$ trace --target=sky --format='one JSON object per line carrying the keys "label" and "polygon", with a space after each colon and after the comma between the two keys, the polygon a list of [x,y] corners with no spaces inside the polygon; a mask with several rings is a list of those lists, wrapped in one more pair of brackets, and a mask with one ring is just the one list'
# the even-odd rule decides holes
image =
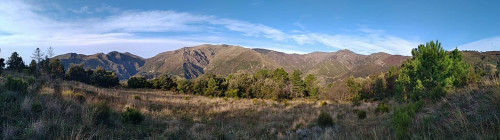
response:
{"label": "sky", "polygon": [[262,48],[285,52],[302,54],[316,51],[329,52],[347,49],[359,54],[368,54],[380,52],[403,55],[411,55],[411,49],[432,40],[439,40],[447,51],[452,49],[485,51],[500,50],[500,1],[494,0],[366,0],[285,0],[200,0],[196,1],[186,0],[173,1],[169,0],[155,1],[139,0],[0,0],[0,57],[7,58],[14,51],[18,52],[28,64],[35,48],[45,49],[52,47],[56,55],[72,52],[84,54],[105,53],[112,51],[129,52],[148,59],[159,53],[184,47],[205,44],[227,44],[253,48]]}

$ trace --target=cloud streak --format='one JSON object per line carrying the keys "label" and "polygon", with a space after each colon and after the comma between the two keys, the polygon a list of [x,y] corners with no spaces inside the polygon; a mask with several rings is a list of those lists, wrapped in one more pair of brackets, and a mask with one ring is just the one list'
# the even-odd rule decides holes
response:
{"label": "cloud streak", "polygon": [[[59,46],[61,49],[71,51],[82,46],[108,46],[113,49],[120,49],[119,46],[128,46],[132,45],[143,46],[154,44],[153,46],[169,46],[174,48],[183,47],[180,45],[195,45],[205,43],[224,43],[226,39],[236,33],[240,38],[259,39],[263,42],[275,42],[271,44],[287,44],[299,47],[318,46],[325,46],[336,49],[349,49],[362,54],[368,54],[378,52],[385,52],[395,54],[409,55],[411,49],[417,45],[416,41],[411,41],[387,34],[380,30],[361,28],[358,34],[328,34],[312,32],[296,31],[287,32],[265,25],[241,20],[221,18],[210,15],[199,15],[182,12],[157,10],[147,11],[122,10],[108,6],[103,8],[93,8],[86,6],[76,10],[69,9],[68,11],[77,14],[89,14],[94,12],[113,11],[104,16],[89,18],[66,19],[62,20],[50,17],[40,11],[38,7],[19,1],[6,1],[0,7],[0,43],[0,47],[8,47],[13,50],[19,47]],[[142,36],[143,33],[181,33],[196,36],[193,38],[184,38],[174,35]],[[286,52],[304,52],[297,50],[292,50],[275,45],[264,48],[279,50],[289,50]],[[206,34],[217,33],[215,38],[203,38]],[[301,23],[300,28],[306,28]]]}
{"label": "cloud streak", "polygon": [[469,50],[486,51],[492,51],[500,49],[500,36],[495,36],[497,37],[493,37],[480,40],[469,43],[462,45],[458,46],[457,48],[461,50]]}

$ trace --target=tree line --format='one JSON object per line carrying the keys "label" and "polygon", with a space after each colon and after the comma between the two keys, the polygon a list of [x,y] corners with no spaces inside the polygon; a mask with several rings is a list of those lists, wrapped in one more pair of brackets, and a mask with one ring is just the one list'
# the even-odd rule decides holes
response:
{"label": "tree line", "polygon": [[102,87],[113,87],[119,85],[119,81],[117,76],[115,72],[104,70],[103,68],[99,67],[93,70],[91,69],[84,69],[82,65],[71,65],[66,73],[63,63],[58,59],[51,58],[54,56],[53,50],[51,47],[46,51],[47,55],[45,55],[38,47],[34,52],[32,56],[32,60],[29,65],[25,65],[25,63],[22,58],[17,52],[13,52],[6,63],[4,58],[0,58],[0,72],[4,69],[7,63],[6,70],[20,72],[33,75],[36,77],[44,76],[49,77],[54,79],[58,79],[73,80]]}
{"label": "tree line", "polygon": [[227,76],[218,76],[211,73],[207,73],[193,80],[189,80],[182,78],[177,78],[166,75],[162,75],[156,78],[149,80],[143,77],[131,77],[127,82],[127,87],[132,88],[151,88],[176,91],[180,93],[188,93],[213,97],[226,97],[249,98],[285,99],[300,98],[317,98],[320,91],[316,77],[310,74],[305,77],[302,77],[303,73],[299,70],[295,70],[291,75],[282,68],[278,68],[273,71],[265,70],[261,70],[253,74],[242,72],[231,74]]}

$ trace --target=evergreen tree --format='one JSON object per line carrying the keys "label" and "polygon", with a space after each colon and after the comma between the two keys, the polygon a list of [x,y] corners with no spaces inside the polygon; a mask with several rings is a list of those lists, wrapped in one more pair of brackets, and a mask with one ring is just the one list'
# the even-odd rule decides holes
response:
{"label": "evergreen tree", "polygon": [[8,65],[7,69],[18,70],[16,71],[21,71],[26,67],[24,62],[17,52],[13,52],[11,56],[10,55],[8,62],[7,60],[7,65]]}
{"label": "evergreen tree", "polygon": [[63,77],[65,73],[64,69],[64,65],[62,63],[59,59],[50,59],[49,67],[49,71],[52,78],[61,78]]}
{"label": "evergreen tree", "polygon": [[68,80],[72,80],[79,81],[85,83],[90,83],[90,76],[91,76],[93,72],[91,71],[90,71],[91,73],[85,70],[82,64],[78,64],[80,65],[71,65],[67,72],[66,77]]}
{"label": "evergreen tree", "polygon": [[305,90],[305,86],[304,82],[301,77],[302,73],[300,70],[294,70],[294,72],[292,74],[291,79],[293,86],[293,91],[295,95],[295,97],[302,97],[306,95],[304,95]]}
{"label": "evergreen tree", "polygon": [[32,74],[36,76],[38,75],[37,64],[35,60],[32,60],[29,65],[28,67],[30,72],[30,74]]}
{"label": "evergreen tree", "polygon": [[318,97],[319,92],[319,88],[316,76],[312,75],[313,74],[308,74],[305,79],[304,83],[306,88],[306,96],[309,96],[310,98],[317,99]]}
{"label": "evergreen tree", "polygon": [[441,43],[432,41],[424,45],[422,44],[412,50],[412,54],[413,58],[403,63],[398,79],[396,80],[397,86],[397,94],[405,99],[410,98],[414,100],[418,100],[424,98],[438,99],[446,94],[447,90],[455,86],[459,86],[464,85],[467,80],[467,75],[469,75],[469,67],[465,62],[460,52],[456,49],[449,54],[441,47]]}

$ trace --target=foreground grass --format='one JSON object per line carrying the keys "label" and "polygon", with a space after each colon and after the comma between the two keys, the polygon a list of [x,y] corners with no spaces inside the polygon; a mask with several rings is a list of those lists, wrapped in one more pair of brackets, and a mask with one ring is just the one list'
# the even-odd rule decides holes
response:
{"label": "foreground grass", "polygon": [[[388,113],[381,112],[375,113],[378,102],[366,102],[359,106],[353,107],[349,102],[320,101],[303,99],[280,101],[257,99],[214,98],[181,94],[166,91],[150,90],[113,89],[99,88],[76,82],[62,81],[51,81],[49,82],[36,82],[30,85],[28,93],[23,94],[1,89],[0,100],[1,113],[0,117],[1,137],[5,139],[163,139],[396,139],[395,129],[392,124],[393,110],[389,109]],[[428,103],[417,113],[409,126],[407,138],[420,139],[499,139],[500,94],[497,86],[478,89],[471,89],[447,96],[443,101],[435,103]],[[130,123],[122,120],[123,114],[128,108],[135,109],[145,116],[143,121],[136,123]],[[317,119],[321,111],[333,117],[333,125],[317,124]],[[102,115],[101,105],[107,105],[110,109],[109,114]],[[393,101],[389,101],[385,104],[392,108],[401,106]]]}

